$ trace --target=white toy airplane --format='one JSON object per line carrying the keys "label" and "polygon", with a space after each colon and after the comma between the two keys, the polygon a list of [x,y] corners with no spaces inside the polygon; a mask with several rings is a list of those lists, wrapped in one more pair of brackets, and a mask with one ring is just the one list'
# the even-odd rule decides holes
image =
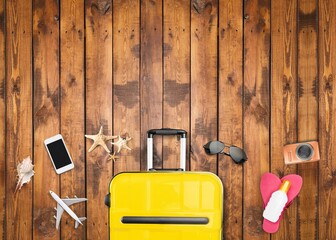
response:
{"label": "white toy airplane", "polygon": [[64,211],[65,210],[75,221],[75,228],[79,228],[78,227],[80,223],[82,226],[82,221],[83,221],[87,218],[85,217],[77,217],[77,215],[68,207],[73,204],[78,203],[85,201],[87,201],[87,198],[77,198],[75,195],[75,198],[71,198],[61,199],[57,194],[52,191],[50,191],[50,193],[53,198],[57,203],[57,208],[54,209],[57,211],[56,216],[53,217],[56,219],[56,229],[58,229],[62,215]]}

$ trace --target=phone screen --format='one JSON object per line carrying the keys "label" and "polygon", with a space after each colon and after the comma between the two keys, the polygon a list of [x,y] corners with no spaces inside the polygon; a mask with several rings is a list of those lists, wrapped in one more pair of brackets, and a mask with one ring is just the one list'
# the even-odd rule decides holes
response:
{"label": "phone screen", "polygon": [[60,139],[46,145],[48,149],[53,161],[56,168],[57,169],[61,168],[72,163],[70,158],[63,142],[62,139]]}

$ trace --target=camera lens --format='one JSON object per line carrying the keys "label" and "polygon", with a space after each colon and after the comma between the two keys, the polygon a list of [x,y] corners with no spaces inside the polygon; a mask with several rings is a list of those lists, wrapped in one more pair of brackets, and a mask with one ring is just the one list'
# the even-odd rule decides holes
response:
{"label": "camera lens", "polygon": [[314,151],[311,145],[309,144],[299,144],[296,150],[296,154],[300,159],[305,160],[310,160],[314,152]]}

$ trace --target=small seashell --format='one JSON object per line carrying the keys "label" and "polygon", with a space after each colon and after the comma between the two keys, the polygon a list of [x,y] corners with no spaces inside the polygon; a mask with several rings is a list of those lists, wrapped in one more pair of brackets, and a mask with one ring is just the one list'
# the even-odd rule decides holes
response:
{"label": "small seashell", "polygon": [[34,167],[34,166],[30,157],[29,155],[27,158],[25,158],[22,162],[17,165],[17,172],[18,180],[17,185],[15,191],[20,190],[23,185],[30,182],[31,178],[34,174],[35,173],[33,169]]}

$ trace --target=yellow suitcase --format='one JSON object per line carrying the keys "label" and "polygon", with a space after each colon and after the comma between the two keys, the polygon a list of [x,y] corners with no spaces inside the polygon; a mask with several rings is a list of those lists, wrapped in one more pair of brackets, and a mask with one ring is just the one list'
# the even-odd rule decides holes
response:
{"label": "yellow suitcase", "polygon": [[148,153],[148,169],[152,169],[153,136],[158,134],[163,135],[169,135],[178,134],[181,138],[181,170],[156,171],[138,172],[129,172],[121,173],[115,176],[110,183],[109,189],[109,193],[106,197],[105,202],[109,207],[109,218],[110,240],[218,240],[222,239],[223,200],[223,189],[221,180],[214,174],[207,172],[185,172],[185,154],[186,132],[182,130],[170,129],[148,130],[148,143],[147,147]]}

